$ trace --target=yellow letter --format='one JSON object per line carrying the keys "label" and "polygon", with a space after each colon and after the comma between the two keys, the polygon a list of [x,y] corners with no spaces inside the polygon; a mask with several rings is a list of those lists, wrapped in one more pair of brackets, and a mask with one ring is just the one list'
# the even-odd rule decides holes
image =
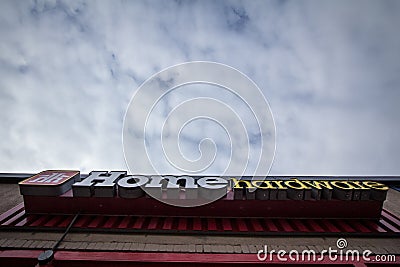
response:
{"label": "yellow letter", "polygon": [[[358,189],[346,181],[332,181],[331,184],[338,188],[347,190],[356,189]],[[339,183],[341,184],[338,184]],[[343,186],[344,185],[346,186]]]}
{"label": "yellow letter", "polygon": [[233,184],[233,188],[243,189],[241,188],[243,188],[242,184],[244,183],[246,188],[254,188],[250,181],[244,180],[237,180],[236,178],[232,178]]}
{"label": "yellow letter", "polygon": [[322,189],[322,187],[329,189],[333,189],[329,183],[328,181],[303,181],[303,183],[305,183],[312,187],[316,188],[317,189]]}
{"label": "yellow letter", "polygon": [[[276,189],[276,187],[272,186],[271,182],[269,181],[263,181],[255,180],[257,181],[252,181],[252,183],[256,188],[267,189]],[[261,185],[263,184],[267,185],[265,186]]]}
{"label": "yellow letter", "polygon": [[361,181],[349,181],[349,183],[355,184],[355,185],[360,187],[356,189],[371,189],[367,187],[364,187],[361,183]]}
{"label": "yellow letter", "polygon": [[295,189],[310,189],[310,187],[308,187],[303,183],[297,179],[294,179],[286,181],[285,180],[284,184],[289,187]]}
{"label": "yellow letter", "polygon": [[283,181],[279,180],[273,180],[275,181],[270,181],[274,183],[278,186],[278,189],[287,189],[287,187],[282,186]]}
{"label": "yellow letter", "polygon": [[364,185],[369,187],[373,189],[381,190],[385,190],[385,191],[389,189],[387,186],[381,183],[376,182],[372,181],[366,181],[362,183],[364,184]]}

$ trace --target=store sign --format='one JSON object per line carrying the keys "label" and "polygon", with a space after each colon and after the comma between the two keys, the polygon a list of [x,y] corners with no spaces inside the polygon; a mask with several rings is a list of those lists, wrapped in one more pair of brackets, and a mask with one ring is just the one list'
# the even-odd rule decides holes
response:
{"label": "store sign", "polygon": [[385,200],[388,187],[381,183],[375,181],[337,180],[301,180],[297,178],[268,180],[245,180],[232,177],[216,177],[208,176],[202,177],[180,176],[155,176],[129,175],[124,171],[92,171],[88,176],[81,180],[79,171],[60,171],[45,171],[25,180],[19,184],[22,195],[33,195],[54,196],[63,194],[72,189],[73,197],[105,197],[138,198],[147,194],[158,198],[179,199],[187,199],[206,198],[216,194],[225,195],[232,190],[234,194],[234,199],[282,200],[286,199],[303,200],[314,199],[367,200]]}

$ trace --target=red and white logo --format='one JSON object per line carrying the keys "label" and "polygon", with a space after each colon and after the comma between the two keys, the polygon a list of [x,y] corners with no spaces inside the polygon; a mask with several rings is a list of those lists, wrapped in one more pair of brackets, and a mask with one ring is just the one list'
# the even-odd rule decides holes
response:
{"label": "red and white logo", "polygon": [[21,182],[20,181],[20,185],[58,185],[62,184],[79,174],[79,171],[71,171],[47,170],[49,171],[44,171],[25,180]]}

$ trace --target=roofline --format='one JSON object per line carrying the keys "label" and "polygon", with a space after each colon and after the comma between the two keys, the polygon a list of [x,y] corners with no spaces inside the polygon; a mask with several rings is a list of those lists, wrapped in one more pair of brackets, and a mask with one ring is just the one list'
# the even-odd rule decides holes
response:
{"label": "roofline", "polygon": [[[391,182],[395,183],[400,182],[400,176],[372,175],[361,176],[345,175],[285,175],[268,175],[269,179],[274,180],[285,180],[293,178],[296,178],[300,180],[341,180],[345,177],[345,180],[362,180],[360,181],[373,180]],[[0,183],[17,183],[34,175],[38,173],[0,173]],[[192,177],[199,177],[212,176],[214,175],[189,175]],[[250,180],[253,176],[243,176],[243,180]],[[82,178],[88,176],[88,174],[84,174],[80,173]],[[233,175],[227,175],[224,177],[236,177]],[[167,176],[170,174],[164,174]],[[176,176],[175,174],[171,176]]]}

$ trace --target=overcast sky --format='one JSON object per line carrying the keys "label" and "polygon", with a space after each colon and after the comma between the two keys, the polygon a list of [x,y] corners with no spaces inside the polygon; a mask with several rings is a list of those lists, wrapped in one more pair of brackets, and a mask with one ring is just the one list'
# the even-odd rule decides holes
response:
{"label": "overcast sky", "polygon": [[[153,74],[172,65],[195,60],[213,61],[229,65],[243,72],[259,86],[270,105],[276,123],[276,152],[271,174],[314,175],[400,175],[400,33],[400,1],[159,1],[0,1],[0,172],[35,172],[47,169],[78,169],[84,172],[100,169],[109,170],[126,170],[121,141],[123,120],[129,101],[139,86]],[[211,132],[217,144],[223,146],[229,141],[221,128],[203,123],[190,125],[186,130],[187,140],[183,149],[187,155],[196,157],[199,134]],[[203,89],[200,97],[210,89]]]}

